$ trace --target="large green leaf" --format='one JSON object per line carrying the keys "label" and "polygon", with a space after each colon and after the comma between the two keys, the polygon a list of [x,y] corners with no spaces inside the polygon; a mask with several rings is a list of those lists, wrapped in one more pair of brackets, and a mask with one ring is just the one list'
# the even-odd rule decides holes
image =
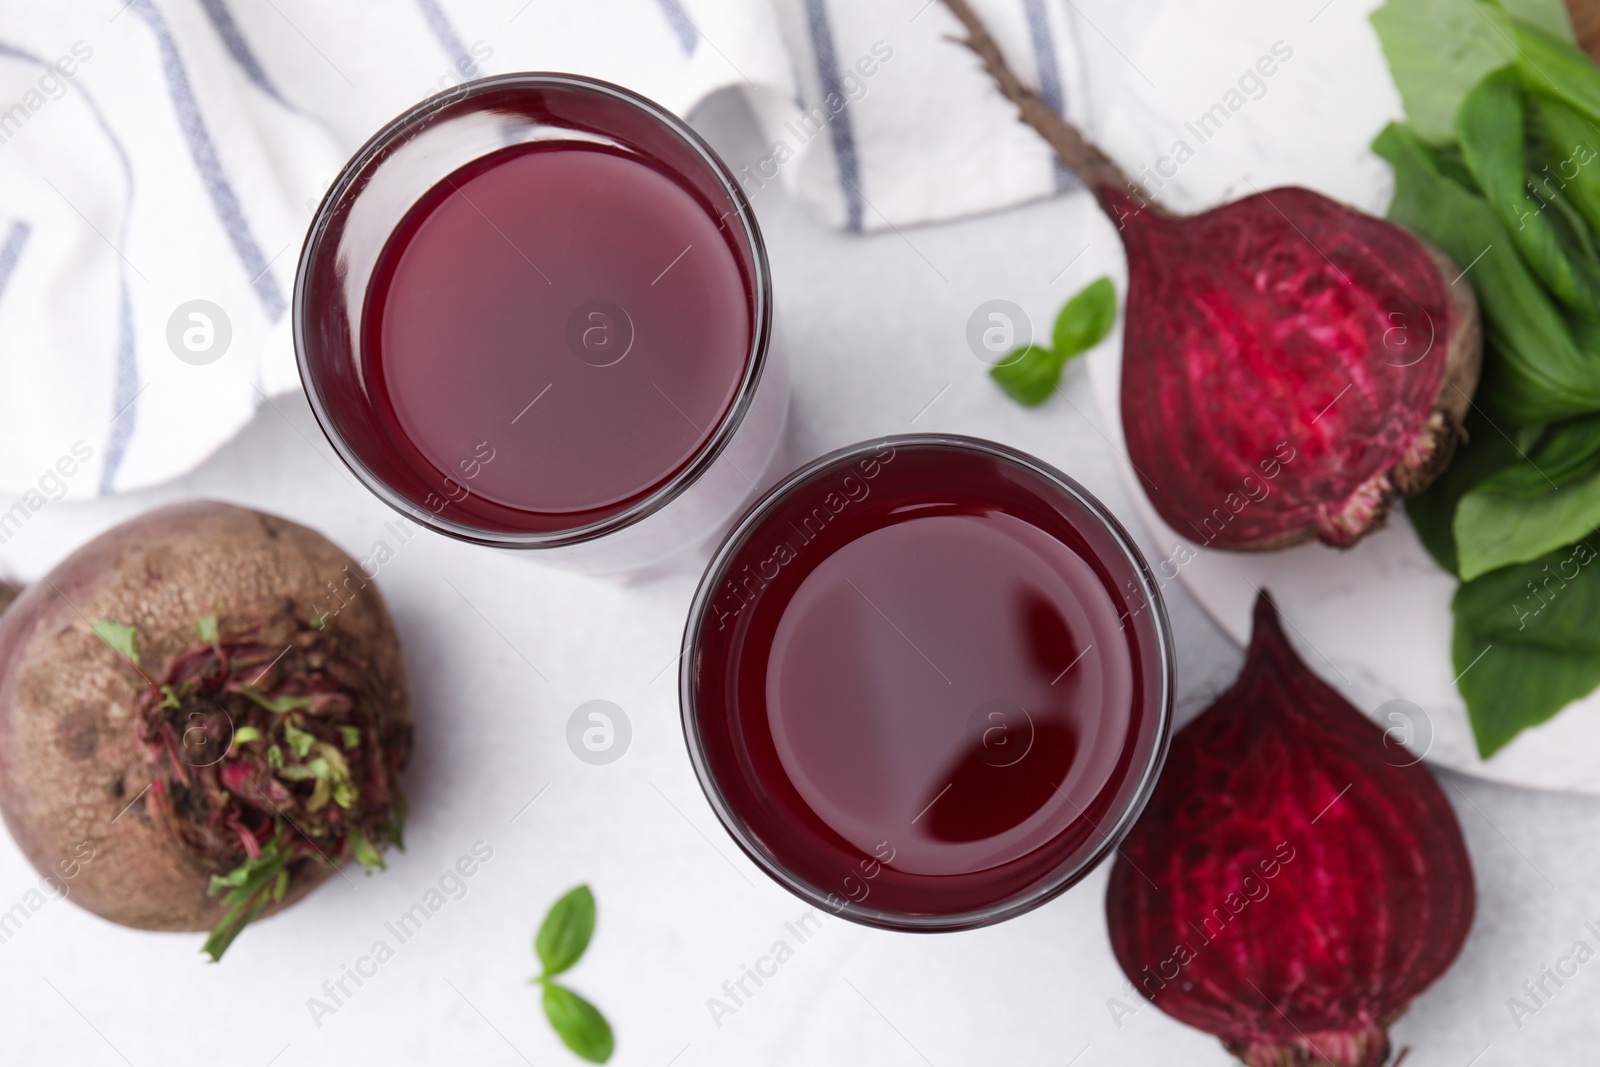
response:
{"label": "large green leaf", "polygon": [[1518,251],[1549,292],[1566,305],[1591,318],[1600,315],[1600,265],[1593,257],[1586,228],[1579,219],[1576,226],[1563,209],[1565,202],[1553,184],[1546,192],[1547,200],[1534,196],[1529,173],[1523,86],[1516,66],[1508,65],[1487,75],[1466,97],[1457,115],[1457,130],[1463,156],[1487,202],[1494,208]]}
{"label": "large green leaf", "polygon": [[1560,40],[1572,40],[1572,30],[1561,0],[1509,0],[1503,5],[1487,0],[1390,0],[1370,16],[1411,123],[1425,140],[1437,142],[1453,138],[1456,113],[1464,97],[1486,74],[1516,59],[1515,29],[1508,14]]}
{"label": "large green leaf", "polygon": [[1570,702],[1589,694],[1600,684],[1600,571],[1593,542],[1584,540],[1527,563],[1505,567],[1461,585],[1454,599],[1455,626],[1453,659],[1480,753],[1487,758],[1526,728],[1548,720]]}
{"label": "large green leaf", "polygon": [[1498,425],[1516,426],[1550,422],[1600,410],[1600,353],[1580,349],[1565,319],[1517,251],[1515,244],[1487,200],[1446,175],[1434,153],[1409,128],[1391,123],[1374,142],[1374,151],[1393,165],[1396,191],[1388,217],[1429,238],[1460,265],[1476,292],[1484,321],[1487,352],[1478,402]]}
{"label": "large green leaf", "polygon": [[1600,232],[1600,129],[1585,115],[1564,100],[1537,90],[1528,94],[1531,180],[1540,196],[1549,200],[1553,192],[1559,201],[1569,204],[1583,217],[1592,232]]}
{"label": "large green leaf", "polygon": [[1462,496],[1453,519],[1454,542],[1459,552],[1459,574],[1469,580],[1508,564],[1527,562],[1584,537],[1600,526],[1600,417],[1589,416],[1556,424],[1518,453],[1515,460]]}

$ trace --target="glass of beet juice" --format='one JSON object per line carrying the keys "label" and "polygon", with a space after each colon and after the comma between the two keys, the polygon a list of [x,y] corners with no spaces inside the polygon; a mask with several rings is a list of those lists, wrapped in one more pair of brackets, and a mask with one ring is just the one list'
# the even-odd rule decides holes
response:
{"label": "glass of beet juice", "polygon": [[1172,659],[1168,624],[1155,581],[1127,533],[1085,489],[1037,459],[990,442],[954,436],[895,436],[833,452],[791,475],[745,514],[718,549],[697,593],[685,633],[680,695],[688,748],[703,788],[728,832],[758,865],[800,897],[858,922],[896,930],[935,931],[976,927],[1014,916],[1063,892],[1107,856],[1143,808],[1164,757],[1171,723]]}
{"label": "glass of beet juice", "polygon": [[778,463],[787,406],[787,380],[772,343],[771,281],[764,246],[749,204],[729,170],[694,132],[666,110],[619,86],[566,74],[518,74],[473,81],[419,103],[372,138],[342,170],[315,215],[301,258],[295,292],[295,339],[301,374],[316,416],[334,448],[367,487],[403,514],[439,532],[596,571],[636,571],[700,544],[724,529]]}

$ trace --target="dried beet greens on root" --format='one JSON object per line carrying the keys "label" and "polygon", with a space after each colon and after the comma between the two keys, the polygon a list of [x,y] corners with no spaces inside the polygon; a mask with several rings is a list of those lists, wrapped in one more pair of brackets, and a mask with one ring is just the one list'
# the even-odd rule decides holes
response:
{"label": "dried beet greens on root", "polygon": [[393,624],[375,587],[366,586],[334,617],[317,612],[327,584],[354,562],[319,534],[279,518],[207,501],[164,508],[119,526],[77,551],[0,615],[0,813],[30,861],[46,876],[76,850],[93,854],[64,886],[71,899],[112,921],[148,930],[212,930],[204,950],[217,959],[249,921],[293,903],[350,859],[379,868],[383,848],[400,845],[406,806],[397,779],[411,749],[408,686]]}
{"label": "dried beet greens on root", "polygon": [[968,33],[965,41],[1005,96],[1085,184],[1121,232],[1129,265],[1120,405],[1129,458],[1158,514],[1178,533],[1210,548],[1250,550],[1279,548],[1315,539],[1343,548],[1381,524],[1396,499],[1419,492],[1449,463],[1482,363],[1477,301],[1447,256],[1406,229],[1302,188],[1271,189],[1187,218],[1165,210],[1020,80],[966,0],[944,0]]}
{"label": "dried beet greens on root", "polygon": [[368,869],[383,867],[380,849],[401,845],[405,805],[396,777],[410,745],[409,729],[383,723],[380,703],[341,634],[324,635],[308,621],[283,647],[222,636],[216,615],[196,625],[206,644],[174,661],[160,685],[147,687],[139,702],[137,733],[157,771],[150,786],[149,807],[189,848],[231,871],[211,878],[210,892],[222,894],[229,910],[205,948],[216,959],[238,933],[267,903],[283,899],[294,868],[354,859]]}

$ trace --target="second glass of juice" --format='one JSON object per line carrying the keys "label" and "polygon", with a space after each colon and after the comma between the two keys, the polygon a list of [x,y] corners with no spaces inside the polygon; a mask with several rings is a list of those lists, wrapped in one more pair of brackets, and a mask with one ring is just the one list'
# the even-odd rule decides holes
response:
{"label": "second glass of juice", "polygon": [[685,634],[681,686],[684,731],[701,784],[726,829],[754,861],[795,894],[859,922],[898,930],[952,930],[989,924],[1038,905],[1078,881],[1113,849],[1147,800],[1165,753],[1171,718],[1172,660],[1168,626],[1156,583],[1128,535],[1086,490],[1038,460],[991,442],[951,436],[897,436],[833,452],[790,476],[742,518],[719,549],[699,588]]}
{"label": "second glass of juice", "polygon": [[630,571],[657,564],[720,532],[779,463],[788,387],[772,342],[770,277],[764,247],[749,205],[728,169],[689,127],[657,105],[618,86],[570,75],[522,74],[478,80],[425,101],[377,134],[346,167],[322,203],[303,252],[295,295],[295,330],[302,375],[316,415],[338,453],[370,489],[404,514],[442,533],[500,547],[538,550],[537,555],[593,571]]}

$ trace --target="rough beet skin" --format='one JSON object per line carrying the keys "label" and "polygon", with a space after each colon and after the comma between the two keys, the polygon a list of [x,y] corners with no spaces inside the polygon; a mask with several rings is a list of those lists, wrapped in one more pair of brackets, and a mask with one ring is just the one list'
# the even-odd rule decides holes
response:
{"label": "rough beet skin", "polygon": [[1405,228],[1302,188],[1275,188],[1184,218],[1164,209],[1020,80],[966,0],[944,0],[967,31],[966,42],[1003,93],[1092,193],[1122,234],[1129,267],[1120,403],[1128,456],[1157,512],[1178,533],[1210,548],[1272,550],[1315,539],[1344,548],[1382,524],[1395,499],[1423,490],[1450,461],[1477,381],[1483,352],[1476,298],[1446,255]]}
{"label": "rough beet skin", "polygon": [[1113,861],[1106,902],[1112,948],[1135,990],[1167,1014],[1218,1037],[1250,1067],[1383,1067],[1391,1053],[1387,1028],[1457,957],[1472,925],[1476,899],[1471,865],[1456,816],[1431,773],[1308,668],[1290,647],[1270,599],[1263,593],[1256,606],[1254,632],[1246,664],[1235,685],[1175,738],[1153,797]]}
{"label": "rough beet skin", "polygon": [[[0,814],[32,865],[90,911],[123,925],[152,930],[214,930],[206,949],[217,957],[246,922],[297,901],[351,857],[376,866],[378,850],[397,843],[405,806],[396,780],[412,746],[408,686],[395,629],[377,589],[369,584],[331,618],[313,607],[356,563],[319,533],[276,517],[220,503],[196,502],[162,508],[117,527],[82,547],[0,614]],[[135,658],[126,658],[95,627],[132,627]],[[63,882],[60,863],[88,850],[94,857]]]}

